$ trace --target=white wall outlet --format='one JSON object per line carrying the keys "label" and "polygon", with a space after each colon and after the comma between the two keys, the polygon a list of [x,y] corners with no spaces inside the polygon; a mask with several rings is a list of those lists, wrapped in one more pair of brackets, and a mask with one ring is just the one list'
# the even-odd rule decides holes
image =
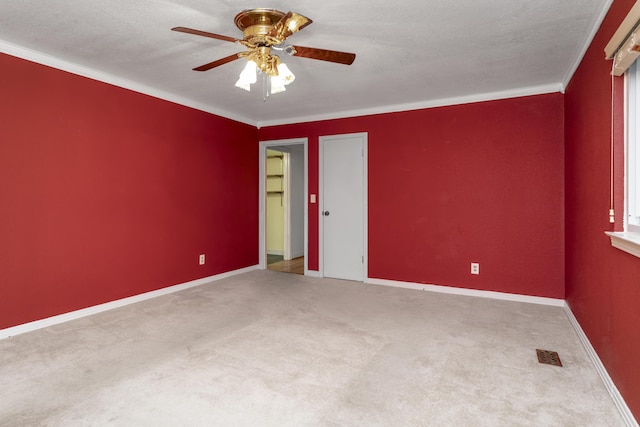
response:
{"label": "white wall outlet", "polygon": [[200,254],[199,257],[199,265],[204,265],[205,263],[205,254]]}
{"label": "white wall outlet", "polygon": [[314,204],[315,202],[316,204],[316,194],[311,194],[310,197],[310,203]]}
{"label": "white wall outlet", "polygon": [[471,274],[478,275],[479,275],[479,263],[471,263]]}

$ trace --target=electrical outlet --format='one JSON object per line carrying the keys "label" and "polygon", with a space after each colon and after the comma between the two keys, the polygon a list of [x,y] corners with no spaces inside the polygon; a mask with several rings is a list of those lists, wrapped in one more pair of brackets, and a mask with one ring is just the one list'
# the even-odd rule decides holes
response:
{"label": "electrical outlet", "polygon": [[199,257],[199,265],[204,265],[205,263],[205,254],[200,254]]}
{"label": "electrical outlet", "polygon": [[479,263],[471,263],[471,274],[475,275],[479,275]]}

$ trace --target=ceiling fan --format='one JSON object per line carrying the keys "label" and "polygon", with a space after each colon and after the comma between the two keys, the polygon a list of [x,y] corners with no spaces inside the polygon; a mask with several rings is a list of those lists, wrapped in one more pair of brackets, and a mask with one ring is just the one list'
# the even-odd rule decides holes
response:
{"label": "ceiling fan", "polygon": [[[350,65],[354,62],[356,55],[351,53],[285,44],[286,39],[294,33],[301,30],[313,22],[311,19],[291,11],[286,14],[274,9],[258,8],[241,11],[235,18],[234,23],[243,33],[244,37],[240,39],[185,27],[176,27],[171,30],[181,32],[236,43],[244,46],[248,49],[194,68],[195,71],[206,71],[241,58],[254,62],[258,69],[266,75],[273,77],[278,76],[283,71],[279,57],[271,51],[281,51],[288,55]],[[292,81],[292,73],[289,80]],[[286,71],[290,73],[285,65]],[[243,88],[248,90],[248,86]]]}

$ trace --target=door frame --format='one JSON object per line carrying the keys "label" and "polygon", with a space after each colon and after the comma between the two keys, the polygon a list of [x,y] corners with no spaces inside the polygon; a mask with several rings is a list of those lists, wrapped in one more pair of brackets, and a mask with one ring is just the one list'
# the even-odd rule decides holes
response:
{"label": "door frame", "polygon": [[285,208],[283,214],[283,259],[287,261],[291,260],[291,225],[290,223],[291,219],[290,176],[290,171],[289,169],[290,165],[289,161],[290,153],[284,152],[282,161],[283,183],[282,187],[284,192],[282,195],[282,203]]}
{"label": "door frame", "polygon": [[363,282],[368,279],[368,132],[362,132],[356,133],[322,136],[319,137],[319,151],[318,149],[319,161],[318,181],[319,187],[318,220],[318,249],[319,275],[324,278],[324,232],[322,212],[324,211],[324,169],[323,146],[325,141],[355,137],[362,137],[363,139],[363,223]]}
{"label": "door frame", "polygon": [[266,168],[267,148],[292,145],[303,145],[304,153],[304,221],[304,274],[308,276],[308,190],[308,138],[295,138],[291,139],[259,141],[259,241],[259,260],[258,267],[261,269],[267,269],[266,258]]}

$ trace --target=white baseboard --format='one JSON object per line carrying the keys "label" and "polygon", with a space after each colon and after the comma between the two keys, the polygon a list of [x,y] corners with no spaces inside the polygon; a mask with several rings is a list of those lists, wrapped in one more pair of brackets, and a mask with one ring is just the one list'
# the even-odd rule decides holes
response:
{"label": "white baseboard", "polygon": [[267,250],[267,255],[271,255],[284,256],[284,251],[274,250]]}
{"label": "white baseboard", "polygon": [[638,423],[621,395],[589,340],[571,310],[567,303],[564,308],[569,320],[577,334],[581,342],[605,386],[624,421],[626,426],[631,427],[638,427]]}
{"label": "white baseboard", "polygon": [[428,284],[422,284],[418,283],[397,281],[385,279],[367,278],[364,282],[371,284],[404,288],[442,293],[495,299],[555,306],[564,307],[565,303],[563,299],[558,299],[552,298],[531,296],[491,291],[476,290],[470,289]]}
{"label": "white baseboard", "polygon": [[259,266],[252,266],[219,274],[183,283],[117,300],[62,314],[0,330],[0,339],[4,339],[13,336],[84,317],[131,304],[183,290],[251,271],[256,270]]}
{"label": "white baseboard", "polygon": [[320,275],[320,272],[315,270],[305,270],[304,275],[306,276],[319,278],[323,276]]}

